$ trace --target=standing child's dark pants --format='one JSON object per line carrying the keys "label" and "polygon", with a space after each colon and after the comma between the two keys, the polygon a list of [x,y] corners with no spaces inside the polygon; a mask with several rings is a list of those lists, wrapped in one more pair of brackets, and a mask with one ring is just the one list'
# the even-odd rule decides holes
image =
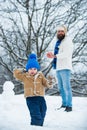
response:
{"label": "standing child's dark pants", "polygon": [[31,120],[31,125],[43,126],[43,124],[46,113],[47,108],[46,103],[44,97],[39,96],[36,96],[32,97],[27,97],[26,100],[27,105],[30,112]]}

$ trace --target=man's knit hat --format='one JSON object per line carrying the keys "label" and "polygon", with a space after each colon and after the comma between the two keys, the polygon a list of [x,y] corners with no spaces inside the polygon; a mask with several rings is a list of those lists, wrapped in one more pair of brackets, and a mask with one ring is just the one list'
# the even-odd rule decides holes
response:
{"label": "man's knit hat", "polygon": [[28,56],[28,60],[26,66],[26,71],[27,71],[32,68],[37,68],[35,69],[40,70],[40,66],[37,60],[36,54],[33,53]]}
{"label": "man's knit hat", "polygon": [[57,31],[62,30],[65,32],[66,35],[67,31],[67,27],[65,25],[61,25],[57,27]]}

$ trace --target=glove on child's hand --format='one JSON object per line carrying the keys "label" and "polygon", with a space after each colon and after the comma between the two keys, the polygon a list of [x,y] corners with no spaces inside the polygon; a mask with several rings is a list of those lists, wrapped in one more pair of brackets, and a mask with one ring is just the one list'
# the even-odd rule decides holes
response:
{"label": "glove on child's hand", "polygon": [[23,68],[22,73],[26,73],[27,72],[25,68],[24,70]]}
{"label": "glove on child's hand", "polygon": [[48,82],[52,89],[53,85],[57,84],[56,83],[56,81],[55,77],[54,77],[50,75],[47,77],[48,81]]}

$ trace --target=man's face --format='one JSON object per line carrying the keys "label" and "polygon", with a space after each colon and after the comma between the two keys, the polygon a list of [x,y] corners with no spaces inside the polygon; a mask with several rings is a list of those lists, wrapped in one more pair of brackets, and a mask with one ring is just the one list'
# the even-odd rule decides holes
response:
{"label": "man's face", "polygon": [[59,40],[63,40],[65,36],[65,34],[64,30],[58,30],[57,33],[57,37]]}
{"label": "man's face", "polygon": [[29,75],[30,75],[34,76],[37,72],[37,69],[36,68],[32,68],[28,70]]}

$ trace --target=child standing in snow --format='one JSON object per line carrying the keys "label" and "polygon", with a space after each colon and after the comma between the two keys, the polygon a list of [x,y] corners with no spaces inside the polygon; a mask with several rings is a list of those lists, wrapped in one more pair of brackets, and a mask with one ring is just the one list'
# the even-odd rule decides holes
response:
{"label": "child standing in snow", "polygon": [[44,120],[46,113],[47,108],[45,98],[44,99],[45,91],[45,87],[46,87],[50,88],[51,86],[51,85],[48,81],[44,76],[42,72],[38,70],[40,70],[39,62],[38,64],[37,58],[35,54],[30,54],[28,58],[28,61],[26,67],[26,72],[22,72],[24,71],[20,69],[15,69],[14,72],[14,77],[23,82],[24,84],[24,95],[26,99],[26,103],[30,112],[31,120],[31,125],[43,126]]}

